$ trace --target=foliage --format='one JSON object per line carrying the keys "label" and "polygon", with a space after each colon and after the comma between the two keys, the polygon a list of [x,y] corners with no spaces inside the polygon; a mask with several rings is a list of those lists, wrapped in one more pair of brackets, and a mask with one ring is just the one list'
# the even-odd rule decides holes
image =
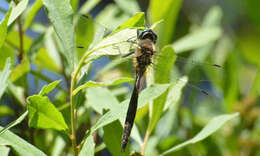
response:
{"label": "foliage", "polygon": [[[207,3],[199,1],[186,2],[181,0],[165,0],[164,2],[157,0],[144,1],[128,0],[116,0],[112,3],[105,3],[99,0],[89,0],[82,5],[79,0],[36,0],[31,3],[27,0],[22,0],[9,3],[9,9],[0,9],[4,16],[1,20],[0,32],[0,155],[89,155],[186,155],[260,155],[260,113],[259,98],[260,80],[259,47],[260,37],[259,30],[260,17],[256,9],[259,3],[254,0],[247,0],[244,8],[242,0],[234,2],[225,2],[211,6]],[[132,57],[120,58],[134,49],[135,45],[128,42],[136,42],[136,29],[144,29],[148,27],[152,28],[158,34],[158,40],[152,66],[148,70],[146,74],[146,87],[139,95],[137,113],[130,140],[125,152],[120,151],[121,141],[123,128],[131,93],[130,88],[134,81]],[[38,20],[38,16],[49,18],[49,24]],[[231,15],[222,7],[227,7],[238,14]]]}

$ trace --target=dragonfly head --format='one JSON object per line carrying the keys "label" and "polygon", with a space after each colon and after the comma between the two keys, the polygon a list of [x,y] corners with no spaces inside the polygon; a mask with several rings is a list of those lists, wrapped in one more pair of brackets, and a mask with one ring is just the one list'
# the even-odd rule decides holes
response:
{"label": "dragonfly head", "polygon": [[137,36],[139,40],[150,39],[155,45],[157,38],[157,36],[155,32],[151,29],[144,29],[146,30],[137,29]]}

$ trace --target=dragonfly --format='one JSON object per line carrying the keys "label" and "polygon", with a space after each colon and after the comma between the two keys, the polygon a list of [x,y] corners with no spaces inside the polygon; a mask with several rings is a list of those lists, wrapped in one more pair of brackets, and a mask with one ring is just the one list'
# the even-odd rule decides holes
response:
{"label": "dragonfly", "polygon": [[156,51],[155,49],[155,45],[157,40],[157,36],[155,32],[151,29],[147,29],[143,30],[137,29],[137,38],[138,40],[135,51],[130,52],[123,57],[125,57],[131,55],[135,53],[136,57],[134,57],[135,67],[135,79],[134,88],[131,95],[130,102],[128,107],[127,114],[125,121],[121,146],[122,151],[124,151],[128,142],[129,137],[133,126],[137,108],[138,102],[138,97],[139,93],[142,89],[143,88],[144,76],[146,72],[148,67],[152,64],[152,57]]}
{"label": "dragonfly", "polygon": [[[124,151],[128,143],[132,128],[133,128],[135,118],[138,104],[138,98],[140,93],[145,85],[145,76],[148,68],[154,64],[153,58],[158,56],[161,57],[157,53],[156,49],[157,35],[153,29],[149,28],[142,29],[136,29],[136,35],[128,38],[124,43],[131,44],[131,46],[134,45],[134,49],[129,48],[129,52],[123,55],[121,54],[120,45],[117,45],[111,48],[116,49],[122,58],[133,58],[134,64],[135,74],[135,78],[134,85],[130,99],[124,124],[124,128],[121,143],[121,150]],[[217,68],[222,68],[221,66],[216,64],[204,63],[193,61],[189,63],[193,64],[212,67]],[[192,88],[206,95],[211,95],[206,91],[196,86],[188,83],[187,86]],[[183,57],[178,56],[176,62],[184,63],[188,60]],[[103,27],[105,31],[106,30],[110,30],[101,24],[94,21],[99,27]],[[85,15],[84,18],[88,20],[90,17]],[[79,46],[80,49],[84,46]],[[128,57],[132,55],[134,57]]]}

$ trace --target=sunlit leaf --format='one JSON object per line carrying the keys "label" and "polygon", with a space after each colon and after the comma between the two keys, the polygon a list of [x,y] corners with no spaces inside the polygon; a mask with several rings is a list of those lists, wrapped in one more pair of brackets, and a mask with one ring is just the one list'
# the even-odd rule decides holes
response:
{"label": "sunlit leaf", "polygon": [[174,85],[169,88],[169,90],[166,102],[164,106],[164,111],[168,109],[170,107],[174,105],[176,105],[176,104],[180,99],[182,94],[182,90],[183,88],[186,84],[188,80],[187,77],[183,77],[179,80],[177,80],[177,81]]}
{"label": "sunlit leaf", "polygon": [[79,154],[79,156],[93,156],[95,153],[95,144],[94,139],[92,135],[89,135],[86,139],[81,150]]}
{"label": "sunlit leaf", "polygon": [[0,90],[0,100],[7,86],[7,82],[10,74],[11,74],[11,68],[10,59],[8,59],[7,58],[5,67],[3,71],[0,71],[0,87],[1,85]]}
{"label": "sunlit leaf", "polygon": [[55,81],[49,84],[44,86],[39,93],[39,95],[44,96],[46,95],[55,89],[57,85],[62,81],[60,80],[56,80],[58,81]]}
{"label": "sunlit leaf", "polygon": [[[129,154],[129,148],[125,148],[127,149],[123,152],[121,152],[121,144],[120,139],[121,141],[123,129],[122,126],[118,120],[117,120],[108,125],[104,126],[103,131],[104,129],[104,134],[103,138],[107,148],[113,155],[124,156],[128,156]],[[116,132],[118,133],[115,133]]]}
{"label": "sunlit leaf", "polygon": [[137,13],[132,17],[126,21],[115,30],[114,32],[116,32],[126,28],[137,27],[143,27],[145,24],[145,17],[143,12],[139,12],[141,13]]}
{"label": "sunlit leaf", "polygon": [[[105,88],[96,87],[98,88],[91,88],[87,89],[86,95],[86,99],[88,99],[86,106],[90,106],[91,107],[97,112],[101,114],[102,114],[104,108],[105,109],[113,109],[113,108],[118,106],[119,103],[115,96],[111,93],[112,92]],[[97,98],[98,97],[100,98]]]}
{"label": "sunlit leaf", "polygon": [[9,154],[10,148],[9,148],[5,146],[0,145],[0,152],[2,156],[8,156]]}
{"label": "sunlit leaf", "polygon": [[73,11],[68,0],[54,0],[56,1],[50,0],[42,0],[43,4],[47,8],[48,12],[48,16],[50,20],[53,25],[62,46],[62,51],[65,56],[71,67],[71,69],[73,69],[76,62],[75,50],[74,35],[73,16]]}
{"label": "sunlit leaf", "polygon": [[13,82],[17,80],[22,77],[22,76],[30,71],[30,64],[28,59],[26,59],[22,61],[19,65],[15,67],[10,77],[10,80]]}
{"label": "sunlit leaf", "polygon": [[6,38],[7,34],[7,30],[8,26],[7,23],[9,19],[12,9],[11,7],[7,13],[6,12],[5,18],[1,21],[0,28],[0,36],[1,34],[0,43],[0,49],[2,47]]}
{"label": "sunlit leaf", "polygon": [[16,5],[18,6],[15,6],[12,10],[10,17],[8,21],[8,25],[9,25],[16,20],[17,16],[18,18],[26,8],[28,4],[29,0],[22,0]]}
{"label": "sunlit leaf", "polygon": [[29,115],[29,126],[36,128],[50,129],[48,128],[59,130],[66,130],[68,129],[67,124],[66,124],[62,115],[49,100],[48,97],[44,97],[39,95],[34,95],[27,98]]}
{"label": "sunlit leaf", "polygon": [[[159,62],[156,65],[157,70],[155,70],[155,76],[154,74],[155,83],[163,84],[165,83],[169,83],[170,81],[170,72],[176,59],[176,53],[175,55],[173,48],[170,46],[166,46],[168,47],[163,48],[162,53],[162,57],[159,57],[157,61]],[[159,120],[164,108],[167,97],[167,93],[169,92],[165,92],[165,93],[161,95],[161,96],[154,100],[152,107],[152,113],[149,125],[149,131],[152,132],[156,124]],[[168,58],[167,62],[166,60],[165,62],[165,58]]]}
{"label": "sunlit leaf", "polygon": [[133,38],[136,37],[136,29],[128,29],[128,28],[117,32],[105,38],[93,47],[91,51],[94,54],[91,54],[95,56],[110,55],[115,55],[124,54],[128,53],[131,46],[127,41],[129,38]]}
{"label": "sunlit leaf", "polygon": [[19,118],[14,121],[10,123],[4,128],[0,130],[0,136],[6,132],[6,131],[15,126],[22,122],[24,120],[28,113],[28,111],[27,111],[23,113]]}
{"label": "sunlit leaf", "polygon": [[10,92],[14,97],[20,105],[24,107],[25,105],[25,101],[24,88],[23,88],[19,86],[14,85],[12,82],[9,82],[8,85],[8,89]]}
{"label": "sunlit leaf", "polygon": [[36,0],[30,9],[30,10],[25,21],[25,23],[23,29],[24,31],[28,29],[28,28],[31,24],[34,18],[42,6],[43,5],[41,0]]}
{"label": "sunlit leaf", "polygon": [[234,113],[232,114],[228,114],[222,115],[215,117],[199,132],[196,136],[191,139],[174,147],[162,153],[161,155],[166,155],[170,153],[178,150],[188,145],[196,143],[206,138],[210,135],[217,131],[219,129],[227,122],[230,120],[235,118],[239,116],[239,113]]}
{"label": "sunlit leaf", "polygon": [[140,9],[137,1],[135,0],[115,0],[116,3],[120,8],[121,9],[125,12],[129,14],[133,14],[140,11]]}
{"label": "sunlit leaf", "polygon": [[11,60],[11,64],[13,65],[15,61],[15,57],[16,51],[11,47],[6,44],[4,44],[0,49],[1,53],[0,51],[0,70],[3,70],[4,67],[7,59],[8,58],[12,59]]}
{"label": "sunlit leaf", "polygon": [[14,111],[9,107],[5,105],[1,104],[1,101],[0,103],[0,118],[6,116],[10,115],[14,115]]}
{"label": "sunlit leaf", "polygon": [[[30,144],[29,143],[18,136],[9,131],[7,131],[2,135],[0,135],[0,145],[4,145],[9,146],[18,154],[20,155],[33,156],[48,156],[34,146]],[[0,125],[0,130],[4,129],[1,126]]]}
{"label": "sunlit leaf", "polygon": [[[10,30],[7,35],[6,41],[13,47],[17,48],[18,50],[20,47],[19,32],[15,30]],[[28,35],[24,34],[23,37],[23,45],[24,53],[27,53],[29,50],[33,42],[31,38]]]}
{"label": "sunlit leaf", "polygon": [[85,2],[80,9],[79,13],[81,14],[85,14],[90,12],[90,10],[94,8],[101,0],[89,0]]}
{"label": "sunlit leaf", "polygon": [[95,87],[104,87],[118,85],[122,83],[133,81],[133,79],[131,78],[119,78],[117,79],[116,79],[104,82],[100,82],[88,81],[84,84],[78,87],[73,91],[73,95],[75,95],[81,90],[86,88]]}
{"label": "sunlit leaf", "polygon": [[220,37],[221,33],[221,29],[218,27],[211,27],[209,28],[203,28],[187,35],[174,42],[172,45],[176,53],[179,53],[191,50],[202,47],[211,42],[215,41]]}
{"label": "sunlit leaf", "polygon": [[62,155],[63,152],[66,145],[66,143],[64,139],[60,136],[57,136],[56,140],[55,138],[55,142],[53,146],[53,151],[52,149],[53,153],[52,151],[52,156],[58,156]]}
{"label": "sunlit leaf", "polygon": [[159,42],[160,46],[163,46],[170,43],[170,41],[171,41],[175,31],[175,25],[177,20],[178,14],[182,4],[182,0],[166,0],[162,2],[157,0],[151,0],[151,2],[149,4],[150,20],[151,18],[152,23],[154,23],[158,21],[163,20],[163,24],[162,22],[158,27],[160,31],[158,33],[159,37],[160,35]]}

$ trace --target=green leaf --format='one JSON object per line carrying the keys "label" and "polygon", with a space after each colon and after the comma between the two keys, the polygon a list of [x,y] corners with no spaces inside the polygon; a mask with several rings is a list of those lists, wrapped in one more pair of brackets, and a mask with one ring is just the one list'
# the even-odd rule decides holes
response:
{"label": "green leaf", "polygon": [[122,77],[124,78],[120,78],[104,82],[100,82],[88,81],[84,84],[80,86],[75,89],[74,88],[73,95],[75,95],[81,90],[86,88],[95,87],[102,87],[113,86],[118,85],[122,83],[133,81],[133,79],[131,78],[126,78]]}
{"label": "green leaf", "polygon": [[[91,127],[90,134],[91,134],[100,128],[101,128],[106,125],[109,124],[114,121],[118,119],[119,119],[120,115],[120,113],[113,111],[109,111],[103,115],[102,116],[95,125]],[[127,103],[125,102],[124,102],[125,104]]]}
{"label": "green leaf", "polygon": [[145,17],[143,12],[139,12],[141,13],[137,13],[132,17],[126,21],[115,30],[114,32],[116,32],[126,28],[137,27],[143,27],[145,24]]}
{"label": "green leaf", "polygon": [[12,9],[11,7],[7,13],[6,13],[5,17],[2,21],[0,25],[0,37],[1,35],[0,42],[0,49],[2,47],[6,38],[7,34],[7,30],[8,26],[7,23],[9,19]]}
{"label": "green leaf", "polygon": [[179,80],[178,79],[176,83],[169,88],[167,99],[163,110],[166,111],[169,107],[174,106],[177,104],[180,99],[182,94],[181,93],[183,92],[181,92],[183,88],[186,84],[188,81],[188,79],[185,75],[183,78],[182,76]]}
{"label": "green leaf", "polygon": [[[120,103],[116,102],[112,103],[111,101],[107,101],[106,103],[109,103],[110,106],[112,106],[113,109],[110,107],[110,111],[106,112],[97,122],[91,129],[89,134],[91,134],[98,129],[103,127],[103,126],[107,125],[116,120],[119,119],[122,121],[125,119],[130,99],[128,99]],[[167,90],[169,86],[172,86],[169,84],[153,84],[141,92],[138,103],[139,104],[138,108],[141,108],[145,106],[149,102],[153,100],[162,94]],[[105,97],[98,95],[99,98],[95,98],[95,100],[98,99],[102,99]],[[96,92],[93,93],[93,94],[94,95]],[[109,107],[104,107],[107,108]]]}
{"label": "green leaf", "polygon": [[89,135],[86,139],[81,150],[79,154],[79,156],[94,156],[95,152],[95,144],[94,139],[92,135]]}
{"label": "green leaf", "polygon": [[13,96],[22,107],[24,107],[26,105],[25,102],[24,92],[24,88],[19,86],[15,86],[13,83],[9,82],[8,85],[8,89]]}
{"label": "green leaf", "polygon": [[11,81],[14,82],[20,78],[25,74],[29,72],[30,70],[30,64],[28,59],[26,59],[22,61],[21,64],[20,64],[13,69],[15,70],[13,70],[11,75],[10,78]]}
{"label": "green leaf", "polygon": [[44,86],[39,93],[39,95],[44,96],[46,95],[55,89],[56,87],[62,80],[57,80],[49,84]]}
{"label": "green leaf", "polygon": [[8,25],[9,25],[16,20],[17,16],[18,18],[26,8],[28,4],[29,0],[22,0],[16,5],[18,6],[15,6],[12,10],[10,17],[8,21]]}
{"label": "green leaf", "polygon": [[73,16],[73,11],[69,1],[67,0],[42,0],[43,4],[47,8],[48,12],[48,16],[50,20],[53,25],[62,46],[62,51],[70,65],[71,69],[73,69],[76,62],[75,50],[74,35]]}
{"label": "green leaf", "polygon": [[140,9],[137,1],[135,0],[115,0],[115,2],[119,7],[119,8],[125,12],[127,13],[125,14],[129,14],[131,15],[135,13],[140,11]]}
{"label": "green leaf", "polygon": [[[11,146],[14,151],[19,155],[25,156],[48,156],[34,146],[30,144],[18,136],[9,131],[7,131],[2,135],[0,137],[0,145]],[[0,125],[0,130],[4,129],[1,126]]]}
{"label": "green leaf", "polygon": [[62,115],[49,100],[48,97],[44,97],[39,95],[34,95],[27,98],[29,115],[29,125],[30,127],[47,129],[52,128],[50,129],[62,130],[66,130],[68,129],[67,124],[66,124]]}
{"label": "green leaf", "polygon": [[9,154],[10,148],[9,148],[5,146],[1,146],[0,144],[0,150],[1,156],[8,156]]}
{"label": "green leaf", "polygon": [[28,111],[27,111],[23,113],[19,118],[12,122],[8,124],[5,128],[1,129],[0,134],[0,136],[6,132],[6,131],[15,126],[22,122],[24,120],[28,113]]}
{"label": "green leaf", "polygon": [[14,110],[9,107],[5,105],[1,104],[1,101],[0,104],[0,118],[5,117],[3,116],[14,115]]}
{"label": "green leaf", "polygon": [[84,54],[86,48],[87,50],[94,39],[95,31],[94,23],[91,17],[87,18],[89,19],[83,18],[79,18],[75,30],[76,28],[76,45],[84,47],[84,49],[78,48],[77,49],[78,59],[82,59],[81,58]]}
{"label": "green leaf", "polygon": [[[192,62],[195,60],[198,62],[205,62],[206,58],[211,54],[214,49],[215,42],[212,41],[199,48],[194,50],[189,57],[185,66],[184,69],[187,73],[195,66],[193,64],[192,66]],[[200,29],[202,29],[218,27],[220,28],[220,25],[222,17],[222,12],[220,8],[215,6],[210,9],[205,16]],[[219,39],[218,37],[216,40]],[[215,60],[217,60],[216,58]]]}
{"label": "green leaf", "polygon": [[[104,108],[105,109],[112,109],[112,110],[119,105],[119,103],[117,99],[111,92],[111,91],[106,88],[103,88],[98,87],[94,88],[91,88],[87,89],[86,97],[87,101],[86,106],[90,106],[91,107],[97,112],[100,114],[102,114]],[[98,97],[100,98],[97,98]]]}
{"label": "green leaf", "polygon": [[106,145],[107,149],[113,154],[111,155],[124,156],[128,156],[130,154],[129,149],[127,147],[125,152],[121,152],[121,144],[120,139],[121,141],[123,129],[119,121],[117,120],[113,122],[111,124],[107,125],[103,128],[104,132],[103,140]]}
{"label": "green leaf", "polygon": [[216,41],[221,35],[221,29],[218,27],[210,27],[208,28],[203,28],[194,32],[191,33],[174,42],[172,45],[176,53],[180,53],[191,50],[199,48],[204,46],[208,44],[209,43]]}
{"label": "green leaf", "polygon": [[[50,56],[45,48],[40,48],[37,53],[35,58],[34,58],[33,62],[39,66],[40,67],[45,68],[52,71],[59,73],[61,72],[61,69],[60,68],[52,57]],[[45,63],[48,62],[48,64]]]}
{"label": "green leaf", "polygon": [[[12,29],[8,32],[6,42],[12,46],[12,48],[16,48],[18,49],[20,48],[19,33],[19,32],[14,29],[12,31]],[[33,41],[30,37],[25,34],[27,33],[24,33],[23,38],[23,43],[24,53],[27,53],[29,50]]]}
{"label": "green leaf", "polygon": [[147,88],[143,90],[140,94],[138,101],[138,108],[142,108],[143,107],[150,102],[157,98],[167,90],[170,86],[170,84],[153,84],[151,85]]}
{"label": "green leaf", "polygon": [[[156,64],[156,68],[159,70],[155,70],[155,74],[154,79],[155,77],[155,83],[163,84],[165,83],[169,83],[170,81],[170,73],[176,59],[176,56],[172,47],[171,46],[167,46],[163,48],[162,52],[162,56],[157,59],[158,63]],[[165,103],[166,103],[167,95],[168,92],[163,93],[161,96],[154,100],[152,107],[152,113],[151,118],[149,124],[149,131],[152,132],[155,126],[159,120],[163,111]],[[166,57],[168,61],[164,61]]]}
{"label": "green leaf", "polygon": [[149,28],[152,29],[154,30],[159,24],[163,23],[164,20],[158,20],[160,21],[157,21]]}
{"label": "green leaf", "polygon": [[6,61],[6,63],[5,67],[3,71],[0,71],[0,87],[1,85],[0,90],[0,100],[7,86],[7,82],[10,74],[11,74],[11,66],[9,57]]}
{"label": "green leaf", "polygon": [[90,12],[90,10],[94,8],[101,0],[89,0],[85,2],[82,6],[79,11],[79,14],[85,14]]}
{"label": "green leaf", "polygon": [[1,53],[0,51],[0,70],[4,70],[3,69],[5,65],[5,63],[8,57],[9,58],[11,59],[11,64],[13,65],[15,61],[15,57],[16,51],[10,46],[6,44],[4,44],[0,49]]}
{"label": "green leaf", "polygon": [[[136,29],[130,29],[126,28],[128,29],[124,29],[112,34],[105,38],[93,47],[88,53],[90,53],[95,56],[94,57],[106,55],[119,55],[121,51],[121,54],[125,54],[128,53],[131,47],[131,43],[130,45],[127,41],[129,38],[133,38],[136,37]],[[120,49],[116,48],[119,47]]]}
{"label": "green leaf", "polygon": [[27,16],[26,17],[25,23],[23,29],[24,33],[26,31],[31,24],[34,18],[42,6],[43,5],[41,0],[36,0],[30,9],[30,10]]}
{"label": "green leaf", "polygon": [[62,138],[64,137],[58,136],[57,136],[55,140],[55,142],[53,146],[53,150],[51,151],[53,151],[51,156],[58,156],[62,155],[63,152],[66,145],[66,143],[64,139]]}
{"label": "green leaf", "polygon": [[210,135],[217,131],[219,129],[227,122],[230,120],[235,118],[239,116],[239,113],[234,113],[232,114],[228,114],[220,115],[216,117],[215,117],[199,132],[196,136],[189,140],[176,146],[175,146],[168,150],[162,153],[161,155],[166,155],[170,153],[178,150],[188,145],[196,143],[206,138]]}
{"label": "green leaf", "polygon": [[158,36],[160,36],[158,43],[159,43],[162,48],[165,45],[169,44],[172,39],[173,34],[174,36],[175,26],[180,8],[181,8],[182,0],[164,0],[162,4],[162,1],[155,0],[151,0],[150,4],[149,5],[149,10],[151,14],[151,19],[152,23],[156,23],[155,22],[163,19],[164,21],[158,28],[159,31]]}

